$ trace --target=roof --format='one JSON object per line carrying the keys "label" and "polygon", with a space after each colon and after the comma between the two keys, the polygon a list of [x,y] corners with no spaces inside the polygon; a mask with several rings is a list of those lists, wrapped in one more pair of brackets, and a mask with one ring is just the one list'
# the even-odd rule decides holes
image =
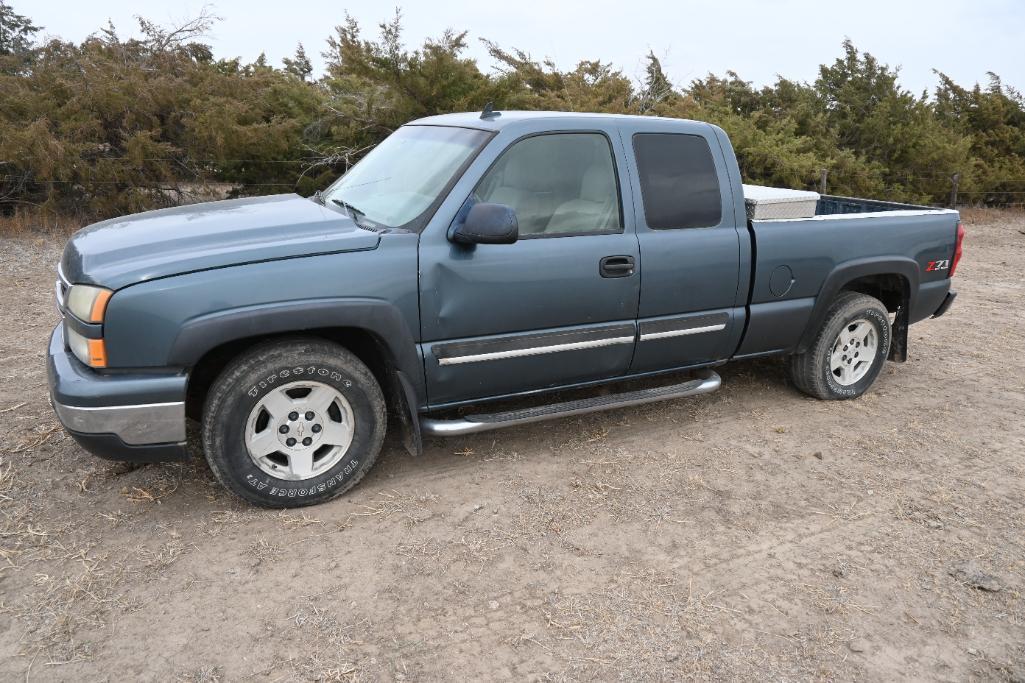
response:
{"label": "roof", "polygon": [[600,113],[588,113],[545,111],[501,111],[500,115],[482,119],[480,111],[445,114],[427,117],[408,122],[415,125],[439,125],[465,127],[494,131],[500,130],[508,125],[529,120],[557,119],[566,120],[625,119],[642,119],[646,121],[650,121],[661,117]]}

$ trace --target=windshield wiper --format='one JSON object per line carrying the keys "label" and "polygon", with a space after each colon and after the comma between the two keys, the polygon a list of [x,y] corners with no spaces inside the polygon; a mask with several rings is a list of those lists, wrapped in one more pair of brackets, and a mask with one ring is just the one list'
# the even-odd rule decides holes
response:
{"label": "windshield wiper", "polygon": [[365,217],[366,214],[352,205],[342,200],[335,198],[331,198],[331,202],[345,209],[355,223],[361,227],[363,227],[360,222],[360,217]]}

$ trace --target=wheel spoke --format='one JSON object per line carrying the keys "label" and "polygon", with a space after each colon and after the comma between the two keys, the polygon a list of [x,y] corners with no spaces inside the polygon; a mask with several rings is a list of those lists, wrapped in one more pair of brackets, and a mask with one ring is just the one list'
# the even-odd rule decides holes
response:
{"label": "wheel spoke", "polygon": [[250,453],[253,457],[263,457],[278,450],[280,446],[273,429],[269,428],[265,428],[262,432],[256,434],[250,438],[247,445]]}
{"label": "wheel spoke", "polygon": [[267,410],[274,419],[279,420],[283,419],[290,411],[294,410],[295,405],[291,398],[280,388],[271,392],[265,396],[262,402],[263,407]]}
{"label": "wheel spoke", "polygon": [[327,386],[320,385],[313,388],[307,396],[302,401],[303,407],[321,414],[326,413],[331,404],[335,400],[336,392]]}
{"label": "wheel spoke", "polygon": [[843,363],[842,359],[844,354],[842,346],[838,344],[831,353],[830,360],[830,368],[834,370],[839,367],[842,367]]}
{"label": "wheel spoke", "polygon": [[290,472],[297,477],[302,478],[306,478],[312,475],[313,471],[313,463],[314,449],[310,448],[305,448],[288,453],[289,467]]}
{"label": "wheel spoke", "polygon": [[345,424],[332,421],[328,421],[324,426],[324,431],[321,440],[322,444],[334,445],[344,447],[348,446],[351,440],[351,429]]}
{"label": "wheel spoke", "polygon": [[850,383],[851,379],[851,367],[845,363],[840,367],[841,373],[841,383],[845,385]]}

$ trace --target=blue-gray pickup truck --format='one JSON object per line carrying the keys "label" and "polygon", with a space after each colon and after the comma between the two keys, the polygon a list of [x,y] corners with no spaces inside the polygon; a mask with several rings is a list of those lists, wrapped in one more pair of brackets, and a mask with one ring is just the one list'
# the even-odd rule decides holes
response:
{"label": "blue-gray pickup truck", "polygon": [[532,112],[486,111],[415,120],[397,130],[326,190],[308,199],[293,194],[223,201],[161,210],[101,222],[79,232],[68,242],[58,269],[55,294],[62,319],[49,340],[48,365],[51,400],[63,426],[86,449],[102,457],[146,462],[186,458],[186,418],[199,421],[202,447],[216,477],[230,491],[258,505],[285,507],[323,502],[349,489],[370,470],[383,444],[389,412],[410,453],[421,453],[423,435],[454,435],[713,391],[721,382],[713,368],[734,359],[786,355],[795,388],[818,399],[850,399],[865,393],[887,360],[905,361],[908,325],[946,312],[964,233],[956,211],[831,196],[818,197],[796,218],[752,218],[731,142],[720,128],[705,123],[664,118]]}

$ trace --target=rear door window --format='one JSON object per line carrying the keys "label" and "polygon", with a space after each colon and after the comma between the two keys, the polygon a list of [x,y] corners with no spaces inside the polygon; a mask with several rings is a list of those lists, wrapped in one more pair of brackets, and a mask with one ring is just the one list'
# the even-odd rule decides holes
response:
{"label": "rear door window", "polygon": [[697,135],[656,133],[638,133],[633,136],[633,144],[638,170],[646,223],[652,229],[672,229],[714,227],[722,221],[722,198],[712,153],[705,138]]}

